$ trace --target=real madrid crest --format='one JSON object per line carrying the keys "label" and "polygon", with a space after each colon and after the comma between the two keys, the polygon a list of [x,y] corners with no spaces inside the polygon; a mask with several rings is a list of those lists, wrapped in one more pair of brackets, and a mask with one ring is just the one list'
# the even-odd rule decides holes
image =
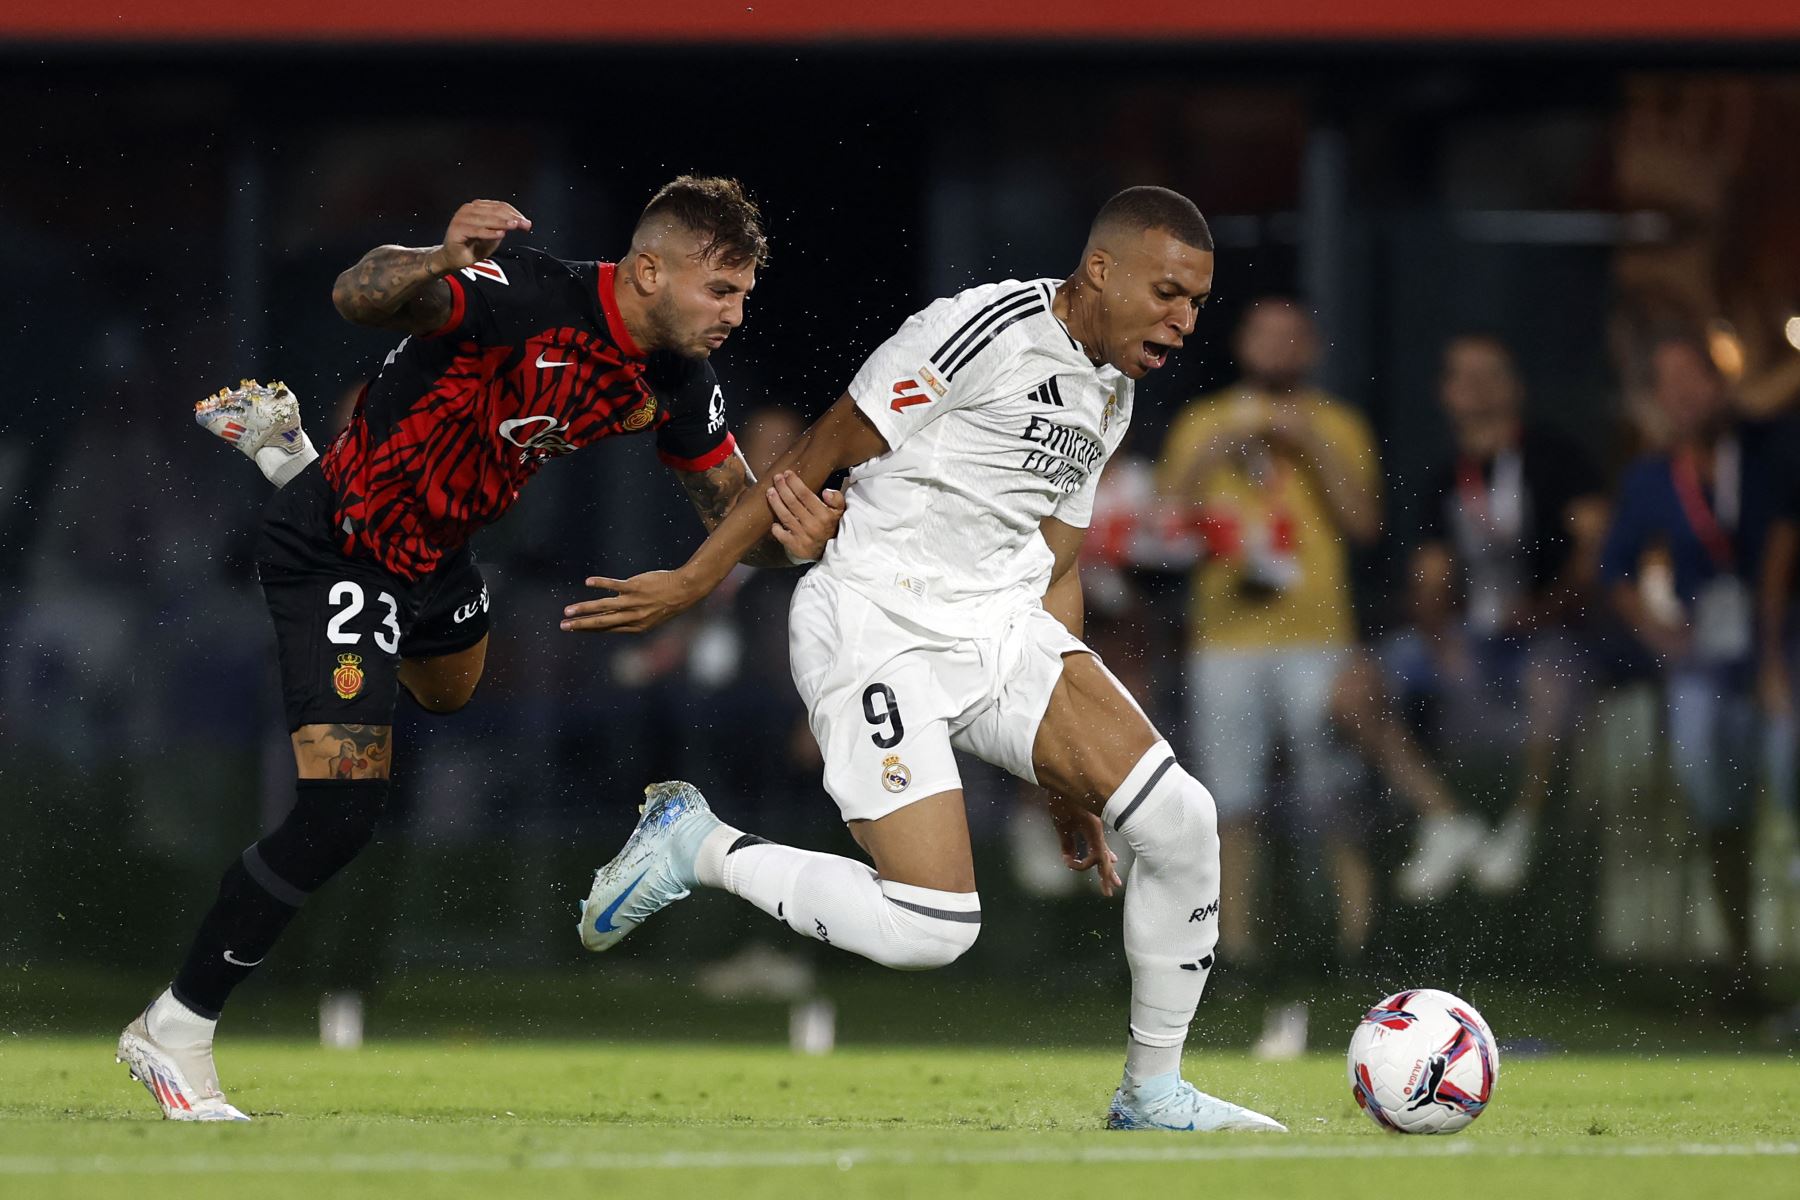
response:
{"label": "real madrid crest", "polygon": [[910,785],[912,778],[910,770],[901,761],[898,755],[890,755],[883,759],[881,771],[881,780],[883,788],[892,793],[902,792]]}
{"label": "real madrid crest", "polygon": [[644,404],[627,415],[622,424],[622,428],[629,432],[636,432],[642,430],[654,420],[657,410],[657,400],[653,397]]}
{"label": "real madrid crest", "polygon": [[356,654],[346,653],[338,656],[338,667],[332,677],[332,683],[340,699],[349,700],[356,698],[360,693],[364,684],[364,673],[361,667],[362,657]]}

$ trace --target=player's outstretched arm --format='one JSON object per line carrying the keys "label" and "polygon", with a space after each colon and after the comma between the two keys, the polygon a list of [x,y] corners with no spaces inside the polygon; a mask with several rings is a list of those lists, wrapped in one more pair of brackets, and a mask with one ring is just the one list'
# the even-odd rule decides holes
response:
{"label": "player's outstretched arm", "polygon": [[476,200],[463,205],[452,218],[442,245],[426,248],[411,248],[392,245],[378,246],[338,277],[333,289],[333,302],[342,316],[354,323],[418,335],[440,329],[451,317],[453,298],[442,277],[493,255],[508,231],[531,229],[531,222],[509,204],[500,201]]}
{"label": "player's outstretched arm", "polygon": [[[792,472],[772,475],[765,493],[776,518],[771,535],[754,545],[741,560],[746,565],[761,568],[784,568],[816,560],[834,534],[845,506],[842,495],[833,489],[818,495],[800,484]],[[739,450],[717,465],[702,471],[676,471],[677,477],[708,532],[714,531],[747,491],[756,491],[757,480]]]}
{"label": "player's outstretched arm", "polygon": [[[686,564],[674,570],[649,572],[623,580],[595,577],[586,580],[588,586],[609,591],[615,594],[567,606],[561,626],[565,631],[642,632],[653,628],[693,606],[713,590],[751,549],[770,536],[777,516],[769,501],[770,488],[763,493],[764,503],[736,503]],[[790,472],[804,488],[816,493],[834,472],[887,452],[886,442],[847,394],[801,435],[771,470],[771,479]]]}

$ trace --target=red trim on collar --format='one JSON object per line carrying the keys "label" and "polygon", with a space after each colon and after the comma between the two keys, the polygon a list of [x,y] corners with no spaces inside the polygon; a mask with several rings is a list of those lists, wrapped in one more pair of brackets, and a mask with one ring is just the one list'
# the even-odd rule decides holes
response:
{"label": "red trim on collar", "polygon": [[659,457],[664,464],[676,470],[684,472],[696,472],[709,470],[719,465],[736,452],[737,446],[733,435],[728,431],[723,441],[710,452],[692,459],[684,459],[659,450]]}
{"label": "red trim on collar", "polygon": [[598,298],[609,329],[619,347],[628,357],[642,358],[646,355],[635,344],[617,307],[615,296],[616,264],[601,262],[598,271]]}

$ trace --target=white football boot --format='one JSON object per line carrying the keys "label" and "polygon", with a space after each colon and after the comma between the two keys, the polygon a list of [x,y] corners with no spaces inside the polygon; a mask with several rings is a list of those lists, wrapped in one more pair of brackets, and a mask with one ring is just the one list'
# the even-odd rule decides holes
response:
{"label": "white football boot", "polygon": [[[220,1089],[213,1060],[210,1024],[195,1016],[191,1021],[158,1022],[161,1040],[150,1031],[151,1010],[159,1004],[175,1004],[167,992],[122,1031],[117,1045],[116,1060],[128,1065],[131,1077],[144,1085],[168,1119],[186,1121],[250,1121],[250,1117],[231,1104]],[[193,1025],[191,1030],[179,1029],[179,1025]]]}
{"label": "white football boot", "polygon": [[608,950],[651,915],[688,894],[697,883],[695,864],[702,841],[721,824],[697,789],[685,782],[669,781],[647,787],[639,823],[619,854],[596,874],[589,896],[581,903],[580,938],[586,950]]}
{"label": "white football boot", "polygon": [[280,380],[267,385],[246,378],[236,387],[222,390],[195,404],[195,421],[203,428],[228,442],[254,461],[272,483],[280,487],[318,456],[301,426],[297,397]]}
{"label": "white football boot", "polygon": [[1173,1071],[1145,1081],[1133,1089],[1122,1083],[1113,1098],[1107,1116],[1107,1127],[1114,1130],[1150,1130],[1192,1132],[1287,1132],[1286,1126],[1260,1113],[1201,1092]]}

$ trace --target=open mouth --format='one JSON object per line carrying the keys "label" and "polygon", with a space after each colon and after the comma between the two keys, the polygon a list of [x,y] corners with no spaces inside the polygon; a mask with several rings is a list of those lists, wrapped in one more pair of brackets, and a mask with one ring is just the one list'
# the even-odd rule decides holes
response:
{"label": "open mouth", "polygon": [[1158,369],[1165,365],[1169,357],[1176,347],[1151,340],[1147,340],[1142,343],[1144,360],[1149,369]]}

